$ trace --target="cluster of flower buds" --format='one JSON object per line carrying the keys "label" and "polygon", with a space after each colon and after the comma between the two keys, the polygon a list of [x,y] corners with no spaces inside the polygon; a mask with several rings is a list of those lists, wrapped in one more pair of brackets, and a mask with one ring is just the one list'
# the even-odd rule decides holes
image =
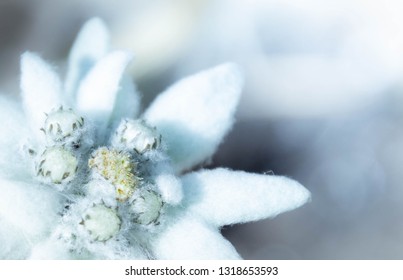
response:
{"label": "cluster of flower buds", "polygon": [[[89,195],[85,207],[81,209],[81,221],[76,222],[87,231],[89,240],[104,242],[118,235],[123,225],[133,223],[142,226],[158,225],[164,203],[150,175],[138,168],[139,163],[155,164],[147,155],[161,151],[161,137],[155,128],[150,126],[143,120],[124,119],[118,127],[111,141],[111,147],[100,147],[93,150],[88,159],[88,167],[91,171],[88,183],[88,194],[93,193],[93,188],[107,188],[99,191],[97,196]],[[37,157],[36,171],[37,175],[43,181],[50,184],[64,185],[72,181],[76,177],[78,170],[87,168],[79,166],[78,153],[77,147],[81,140],[84,130],[84,119],[76,114],[73,110],[60,108],[47,114],[43,129],[46,140],[46,146],[43,152]],[[121,215],[122,211],[127,211],[127,214]],[[124,219],[130,219],[129,223]]]}
{"label": "cluster of flower buds", "polygon": [[[161,141],[161,137],[155,128],[148,125],[142,120],[136,120],[124,119],[111,140],[111,147],[100,147],[93,151],[88,161],[88,166],[92,172],[92,180],[87,184],[89,193],[98,194],[97,198],[102,200],[87,208],[80,224],[86,229],[93,241],[105,241],[117,235],[121,227],[123,218],[119,215],[121,207],[128,212],[125,218],[129,217],[131,223],[144,226],[157,225],[164,203],[147,174],[142,174],[138,167],[139,162],[143,162],[142,157],[146,156],[148,152],[159,151]],[[96,188],[102,189],[97,193]]]}
{"label": "cluster of flower buds", "polygon": [[36,171],[38,176],[44,181],[51,184],[65,184],[71,182],[76,176],[78,169],[78,159],[74,153],[74,149],[78,144],[82,135],[84,123],[84,119],[76,114],[72,109],[64,109],[60,107],[47,114],[44,126],[41,130],[44,132],[47,144],[44,150],[37,160]]}
{"label": "cluster of flower buds", "polygon": [[[150,152],[160,150],[161,142],[161,136],[155,128],[147,124],[144,120],[140,119],[135,120],[131,119],[125,119],[121,121],[111,141],[112,145],[128,152],[134,153],[136,157],[140,159],[145,156]],[[150,189],[148,184],[152,184],[152,182],[148,182],[145,180],[144,186],[139,188],[137,192],[134,193],[130,201],[130,210],[134,217],[133,222],[143,225],[158,224],[158,220],[163,206],[163,202],[161,196],[156,190]]]}

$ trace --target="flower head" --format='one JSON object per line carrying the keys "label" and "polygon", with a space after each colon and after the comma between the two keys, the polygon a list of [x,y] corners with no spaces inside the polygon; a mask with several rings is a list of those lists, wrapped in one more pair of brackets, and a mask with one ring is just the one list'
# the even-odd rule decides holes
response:
{"label": "flower head", "polygon": [[71,141],[76,139],[81,134],[81,130],[84,124],[84,119],[76,114],[71,110],[73,109],[65,110],[61,107],[49,113],[46,118],[43,130],[49,142],[59,142],[67,140]]}
{"label": "flower head", "polygon": [[135,165],[133,164],[129,155],[118,150],[110,149],[103,147],[96,149],[91,156],[88,162],[89,167],[95,170],[95,172],[111,183],[116,188],[116,199],[120,201],[124,201],[131,197],[138,185],[139,181],[135,174]]}
{"label": "flower head", "polygon": [[69,182],[75,177],[78,167],[78,163],[76,158],[73,154],[63,147],[54,146],[46,149],[40,157],[39,160],[39,164],[36,165],[38,179],[44,179],[49,181],[49,183],[57,184],[61,184],[63,182]]}
{"label": "flower head", "polygon": [[[85,24],[71,51],[67,76],[63,87],[54,70],[36,54],[26,53],[22,56],[22,72],[21,83],[24,118],[9,99],[0,99],[0,114],[3,121],[1,147],[5,147],[3,157],[10,156],[11,162],[0,161],[0,233],[16,232],[15,239],[1,244],[0,256],[4,258],[128,258],[197,259],[240,258],[231,244],[220,235],[220,228],[225,225],[254,221],[273,216],[300,206],[309,199],[309,192],[298,183],[285,177],[255,174],[221,168],[185,173],[211,157],[234,122],[234,115],[242,88],[242,75],[236,65],[228,63],[183,79],[165,91],[139,116],[139,96],[125,73],[125,69],[133,57],[122,51],[107,52],[107,27],[98,19],[93,19]],[[13,139],[22,139],[18,144]]]}

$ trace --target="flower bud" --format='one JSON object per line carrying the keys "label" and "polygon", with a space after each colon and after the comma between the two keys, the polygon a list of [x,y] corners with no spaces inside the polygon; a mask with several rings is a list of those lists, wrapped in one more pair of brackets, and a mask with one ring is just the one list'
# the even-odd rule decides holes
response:
{"label": "flower bud", "polygon": [[51,183],[58,184],[70,182],[72,180],[73,180],[77,172],[78,166],[78,162],[75,156],[69,151],[62,147],[53,146],[46,149],[40,157],[39,162],[36,167],[37,171],[37,175],[42,177],[50,179]]}
{"label": "flower bud", "polygon": [[161,136],[156,129],[146,124],[144,120],[140,120],[124,119],[120,124],[112,140],[112,144],[118,147],[123,146],[127,149],[133,150],[138,153],[142,154],[150,150],[156,149],[160,146],[161,140]]}
{"label": "flower bud", "polygon": [[44,131],[48,139],[55,142],[62,141],[70,137],[77,138],[73,136],[75,136],[76,132],[82,128],[84,124],[84,119],[76,114],[70,109],[66,110],[61,107],[59,109],[48,114],[45,122]]}
{"label": "flower bud", "polygon": [[130,208],[135,217],[134,222],[139,224],[146,225],[156,222],[160,214],[163,203],[160,195],[153,191],[149,190],[141,190],[137,197],[132,201]]}
{"label": "flower bud", "polygon": [[96,204],[88,209],[85,213],[84,218],[80,224],[82,224],[88,232],[94,241],[106,241],[115,236],[119,232],[121,224],[121,221],[116,210],[108,207],[103,204]]}

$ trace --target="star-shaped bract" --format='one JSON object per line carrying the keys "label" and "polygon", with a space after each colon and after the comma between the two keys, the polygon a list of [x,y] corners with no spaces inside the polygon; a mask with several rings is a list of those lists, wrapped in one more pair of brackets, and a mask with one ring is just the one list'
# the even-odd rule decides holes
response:
{"label": "star-shaped bract", "polygon": [[[219,232],[224,225],[249,222],[272,217],[300,206],[309,200],[311,194],[295,180],[280,176],[255,174],[221,168],[186,172],[210,159],[234,123],[234,114],[240,98],[243,82],[241,71],[235,64],[227,63],[199,73],[179,81],[158,96],[151,105],[140,117],[158,129],[167,148],[167,154],[171,158],[173,168],[161,172],[156,181],[163,200],[170,205],[161,217],[164,221],[157,230],[144,237],[138,238],[133,234],[132,246],[136,246],[137,239],[146,240],[142,245],[149,254],[135,247],[129,258],[190,259],[236,259],[240,257],[233,246]],[[101,19],[92,19],[85,24],[72,49],[69,60],[69,68],[64,87],[52,68],[37,55],[30,53],[23,54],[21,65],[22,70],[21,83],[23,107],[26,119],[21,114],[20,105],[5,98],[0,98],[1,135],[0,144],[2,156],[0,160],[0,258],[26,258],[34,247],[31,257],[46,258],[67,258],[63,246],[57,246],[49,237],[53,229],[58,223],[65,198],[55,190],[38,182],[33,176],[26,150],[31,142],[43,144],[45,140],[40,130],[47,113],[56,107],[62,105],[73,108],[80,114],[91,121],[96,128],[95,145],[106,145],[112,131],[122,118],[136,118],[139,110],[139,97],[125,71],[133,56],[123,51],[108,51],[108,32]],[[100,253],[97,257],[117,258],[119,254],[111,255]]]}

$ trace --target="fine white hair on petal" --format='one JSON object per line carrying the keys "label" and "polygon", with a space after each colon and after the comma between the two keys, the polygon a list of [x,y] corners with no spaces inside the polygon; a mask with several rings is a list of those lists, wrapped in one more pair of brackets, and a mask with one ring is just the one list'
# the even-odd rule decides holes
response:
{"label": "fine white hair on petal", "polygon": [[24,235],[22,231],[8,222],[0,216],[0,259],[4,260],[5,259],[24,259],[28,254],[31,248],[32,244],[27,239]]}
{"label": "fine white hair on petal", "polygon": [[181,182],[177,177],[171,174],[164,173],[160,173],[155,179],[155,181],[157,185],[163,199],[163,201],[169,204],[176,205],[180,203],[183,197],[183,194]]}
{"label": "fine white hair on petal", "polygon": [[56,214],[62,210],[62,198],[55,191],[37,184],[13,181],[0,179],[0,216],[8,220],[6,221],[22,231],[29,240],[33,242],[43,239],[49,233],[53,226],[57,224],[58,214]]}
{"label": "fine white hair on petal", "polygon": [[210,158],[213,154],[222,140],[233,124],[235,111],[239,101],[243,84],[243,78],[239,67],[232,63],[227,63],[189,77],[178,82],[157,97],[145,113],[144,118],[153,125],[157,126],[168,146],[168,152],[172,159],[178,172],[188,169]]}
{"label": "fine white hair on petal", "polygon": [[121,87],[121,83],[124,72],[129,63],[132,59],[132,55],[123,51],[115,51],[110,53],[100,60],[90,71],[81,83],[78,92],[76,103],[76,108],[81,114],[95,122],[101,132],[101,137],[104,136],[105,129],[109,124],[111,116],[113,112],[117,95]]}
{"label": "fine white hair on petal", "polygon": [[65,81],[65,91],[68,97],[73,101],[75,97],[78,86],[80,82],[94,65],[100,59],[108,52],[110,36],[108,29],[103,21],[99,18],[92,18],[85,23],[81,29],[71,49],[68,61],[68,70]]}
{"label": "fine white hair on petal", "polygon": [[31,122],[31,126],[38,139],[43,139],[43,134],[40,130],[43,126],[47,113],[59,106],[63,105],[61,99],[61,87],[60,80],[56,73],[51,68],[48,64],[35,54],[26,51],[21,58],[21,81],[22,99],[27,118]]}
{"label": "fine white hair on petal", "polygon": [[115,106],[111,118],[116,121],[116,125],[122,118],[135,118],[138,114],[140,107],[140,95],[136,89],[130,77],[126,74],[124,74],[121,81],[121,86],[118,93],[115,102]]}
{"label": "fine white hair on petal", "polygon": [[188,207],[188,211],[198,215],[218,227],[225,225],[254,221],[275,216],[283,212],[289,211],[299,207],[306,203],[310,198],[310,192],[297,182],[291,179],[281,176],[264,175],[249,173],[241,171],[233,171],[226,169],[220,168],[212,170],[204,170],[187,174],[182,179],[184,194],[184,205]]}
{"label": "fine white hair on petal", "polygon": [[2,96],[0,96],[0,118],[1,122],[0,129],[0,151],[1,155],[0,160],[0,177],[5,177],[3,176],[11,177],[15,176],[19,178],[31,176],[28,166],[28,158],[23,156],[21,152],[21,142],[15,140],[19,139],[23,142],[29,140],[24,138],[29,134],[29,128],[26,124],[26,120],[21,109],[21,104],[17,103],[18,102]]}
{"label": "fine white hair on petal", "polygon": [[175,217],[171,220],[171,224],[166,225],[166,229],[162,231],[155,238],[151,240],[151,245],[156,258],[159,259],[172,259],[176,260],[193,259],[204,260],[211,259],[239,259],[241,258],[231,243],[220,234],[219,230],[190,215],[184,215],[180,217]]}
{"label": "fine white hair on petal", "polygon": [[27,259],[40,260],[71,260],[79,258],[70,252],[68,247],[59,240],[55,240],[54,238],[50,238],[42,242],[37,244],[33,247],[30,255]]}

